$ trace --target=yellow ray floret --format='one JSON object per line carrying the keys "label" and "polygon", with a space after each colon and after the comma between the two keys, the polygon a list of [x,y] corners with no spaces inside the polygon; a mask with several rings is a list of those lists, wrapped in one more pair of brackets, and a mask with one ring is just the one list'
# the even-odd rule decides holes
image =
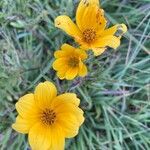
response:
{"label": "yellow ray floret", "polygon": [[46,81],[47,82],[41,83],[36,87],[34,94],[28,94],[20,98],[18,102],[16,103],[16,107],[18,114],[16,121],[12,126],[13,129],[19,132],[24,134],[28,134],[28,139],[32,150],[64,150],[65,140],[65,138],[70,138],[76,136],[78,133],[79,128],[84,121],[83,112],[79,107],[80,100],[76,97],[76,94],[72,93],[68,93],[62,94],[57,96],[57,90],[54,84],[50,82]]}
{"label": "yellow ray floret", "polygon": [[67,44],[63,44],[61,48],[61,50],[57,50],[54,54],[54,55],[56,59],[53,64],[53,69],[57,71],[57,75],[60,79],[64,79],[71,80],[75,78],[78,75],[82,77],[84,77],[87,73],[87,69],[84,63],[83,62],[87,57],[87,55],[85,51],[84,50],[75,48]]}
{"label": "yellow ray floret", "polygon": [[127,31],[127,28],[125,24],[118,24],[110,28],[106,29],[107,22],[106,18],[105,18],[103,9],[99,8],[99,1],[97,0],[81,0],[78,6],[76,13],[76,25],[68,16],[64,15],[58,16],[55,20],[55,26],[63,30],[68,34],[74,38],[76,42],[80,44],[82,48],[88,50],[88,49],[92,49],[95,55],[99,55],[104,52],[107,46],[108,46],[115,49],[120,45],[120,39],[123,34]]}

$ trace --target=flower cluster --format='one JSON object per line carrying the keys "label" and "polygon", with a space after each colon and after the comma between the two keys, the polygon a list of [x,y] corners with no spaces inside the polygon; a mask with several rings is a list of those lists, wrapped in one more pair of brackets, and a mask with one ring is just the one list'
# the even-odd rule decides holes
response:
{"label": "flower cluster", "polygon": [[[120,40],[122,35],[127,31],[127,28],[125,24],[118,24],[109,28],[107,28],[107,21],[104,15],[104,10],[100,8],[99,7],[99,0],[81,0],[77,9],[76,14],[76,25],[68,16],[64,15],[58,16],[55,20],[55,26],[65,31],[68,35],[72,36],[75,40],[80,46],[79,48],[74,48],[68,45],[62,46],[61,50],[57,51],[56,50],[55,56],[56,60],[53,65],[53,67],[57,72],[58,77],[61,79],[67,78],[66,79],[70,80],[74,78],[78,75],[81,76],[85,76],[87,73],[86,69],[87,70],[85,65],[84,64],[81,70],[81,61],[83,65],[83,60],[87,58],[85,57],[81,57],[81,52],[83,55],[84,51],[89,50],[93,50],[95,56],[97,56],[101,54],[109,47],[116,49],[120,44]],[[80,53],[80,55],[76,56],[78,55],[75,53]]]}
{"label": "flower cluster", "polygon": [[[15,122],[12,126],[13,129],[19,132],[24,134],[28,134],[29,142],[32,150],[64,150],[65,142],[65,138],[70,138],[76,136],[80,127],[84,121],[83,111],[79,107],[80,101],[74,93],[65,93],[57,96],[57,90],[55,86],[52,82],[46,81],[38,84],[34,92],[34,93],[27,94],[19,99],[19,100],[16,104],[16,108],[18,115]],[[99,7],[99,0],[81,0],[77,9],[76,14],[76,24],[67,16],[63,15],[59,16],[55,19],[55,26],[63,30],[68,34],[74,38],[77,43],[78,43],[79,47],[74,47],[68,44],[63,44],[60,49],[55,52],[54,55],[56,59],[53,63],[53,67],[57,72],[57,76],[61,79],[73,80],[77,75],[83,77],[87,75],[87,68],[84,61],[88,58],[86,51],[92,49],[94,53],[97,56],[101,54],[109,47],[116,49],[120,44],[121,36],[128,30],[124,24],[118,24],[112,27],[107,28],[107,21],[104,15],[104,10]]]}

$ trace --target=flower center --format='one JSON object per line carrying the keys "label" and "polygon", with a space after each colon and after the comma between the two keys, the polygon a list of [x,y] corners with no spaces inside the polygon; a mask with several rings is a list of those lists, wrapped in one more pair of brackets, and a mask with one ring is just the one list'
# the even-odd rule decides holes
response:
{"label": "flower center", "polygon": [[44,111],[42,111],[40,118],[43,124],[46,125],[51,125],[55,122],[56,118],[56,114],[53,110],[49,109],[46,108]]}
{"label": "flower center", "polygon": [[74,57],[70,57],[72,58],[69,58],[68,63],[69,66],[75,68],[73,67],[77,67],[79,63],[79,62],[78,58]]}
{"label": "flower center", "polygon": [[83,40],[88,43],[90,43],[96,39],[96,34],[95,30],[91,29],[86,29],[85,31],[84,29],[83,36]]}

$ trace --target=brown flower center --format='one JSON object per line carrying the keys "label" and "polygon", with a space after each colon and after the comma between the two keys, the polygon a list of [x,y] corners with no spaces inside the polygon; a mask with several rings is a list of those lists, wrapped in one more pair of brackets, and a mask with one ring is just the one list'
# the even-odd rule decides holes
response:
{"label": "brown flower center", "polygon": [[83,40],[88,43],[90,43],[96,39],[96,34],[95,30],[91,29],[87,29],[83,31]]}
{"label": "brown flower center", "polygon": [[70,57],[68,61],[68,65],[73,68],[78,66],[79,62],[79,59],[75,57]]}
{"label": "brown flower center", "polygon": [[51,125],[55,122],[56,118],[56,114],[53,110],[49,109],[46,108],[45,110],[41,112],[41,114],[40,118],[43,124],[46,125]]}

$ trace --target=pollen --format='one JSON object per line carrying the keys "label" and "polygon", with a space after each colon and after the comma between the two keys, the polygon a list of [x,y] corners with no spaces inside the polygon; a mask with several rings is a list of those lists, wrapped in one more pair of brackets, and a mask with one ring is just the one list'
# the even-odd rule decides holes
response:
{"label": "pollen", "polygon": [[69,68],[70,67],[72,67],[73,68],[78,66],[79,64],[79,59],[75,57],[70,57],[68,61]]}
{"label": "pollen", "polygon": [[83,40],[88,43],[89,43],[93,42],[96,38],[96,34],[95,30],[91,29],[87,29],[83,31]]}
{"label": "pollen", "polygon": [[40,118],[43,124],[46,125],[50,125],[54,124],[54,123],[56,120],[56,114],[53,110],[49,109],[46,108],[45,110],[41,112],[41,114]]}

